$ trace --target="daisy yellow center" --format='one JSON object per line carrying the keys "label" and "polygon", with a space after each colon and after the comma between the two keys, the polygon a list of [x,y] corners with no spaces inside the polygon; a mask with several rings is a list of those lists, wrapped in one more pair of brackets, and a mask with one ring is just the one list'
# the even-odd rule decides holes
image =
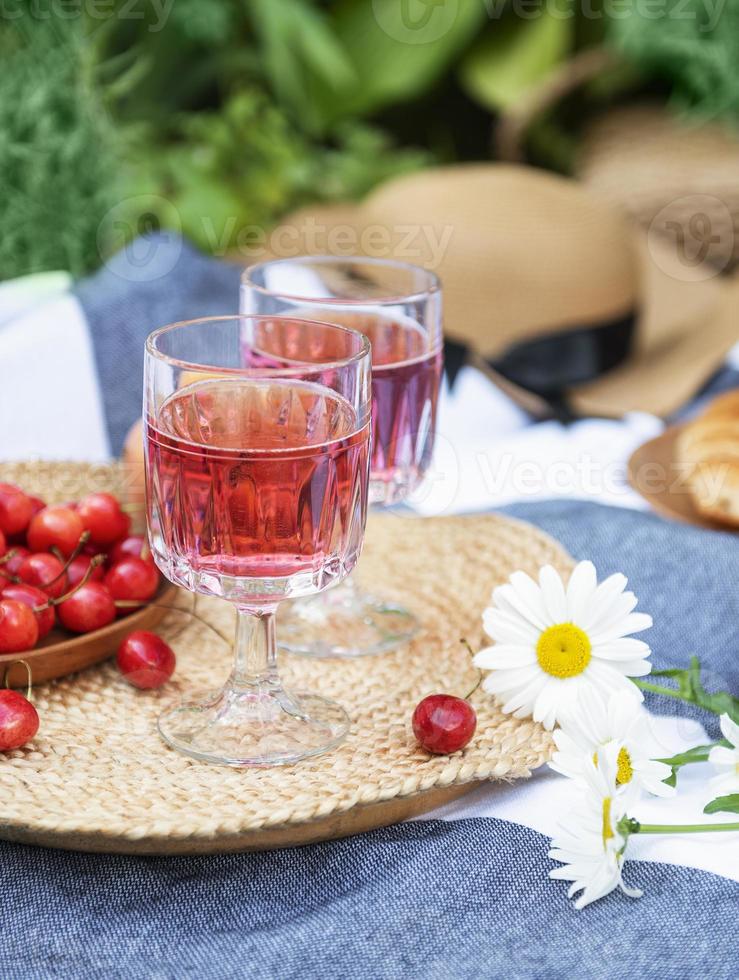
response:
{"label": "daisy yellow center", "polygon": [[616,780],[617,784],[622,785],[626,784],[631,781],[633,774],[633,770],[631,762],[631,758],[627,749],[623,746],[619,752],[617,758],[617,769]]}
{"label": "daisy yellow center", "polygon": [[602,834],[604,849],[608,840],[614,838],[614,833],[611,826],[611,808],[612,798],[608,797],[603,799],[603,811]]}
{"label": "daisy yellow center", "polygon": [[536,649],[538,662],[542,670],[554,677],[565,678],[576,676],[584,671],[591,659],[592,649],[588,636],[582,629],[571,623],[562,623],[550,627],[540,634]]}

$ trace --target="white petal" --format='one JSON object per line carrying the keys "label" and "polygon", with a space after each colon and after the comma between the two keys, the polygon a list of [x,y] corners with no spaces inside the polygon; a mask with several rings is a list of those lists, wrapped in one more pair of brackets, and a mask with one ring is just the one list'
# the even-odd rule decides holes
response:
{"label": "white petal", "polygon": [[526,708],[524,717],[531,715],[534,702],[540,691],[547,682],[545,676],[538,675],[509,698],[502,707],[501,710],[506,714]]}
{"label": "white petal", "polygon": [[533,664],[536,660],[536,652],[530,647],[502,644],[497,644],[479,651],[472,660],[474,666],[486,670],[515,668]]}
{"label": "white petal", "polygon": [[739,751],[723,746],[714,746],[711,750],[707,759],[713,766],[734,768],[739,762]]}
{"label": "white petal", "polygon": [[638,601],[633,592],[627,592],[615,597],[607,610],[592,610],[590,615],[585,617],[588,621],[587,631],[592,634],[601,633],[606,633],[617,625],[634,610]]}
{"label": "white petal", "polygon": [[597,585],[597,579],[595,567],[591,561],[582,561],[577,564],[570,577],[566,593],[567,598],[568,620],[576,624],[581,622],[592,604]]}
{"label": "white petal", "polygon": [[545,608],[552,624],[563,623],[567,621],[567,603],[565,590],[560,576],[552,566],[548,565],[540,569],[539,578]]}
{"label": "white petal", "polygon": [[732,720],[728,714],[723,714],[720,718],[720,726],[723,736],[734,746],[739,748],[739,725]]}
{"label": "white petal", "polygon": [[516,571],[510,577],[510,584],[519,597],[545,626],[553,625],[548,618],[541,590],[537,583],[528,575],[521,571]]}
{"label": "white petal", "polygon": [[488,606],[483,613],[483,626],[489,637],[497,642],[519,644],[536,644],[540,635],[539,631],[520,616]]}
{"label": "white petal", "polygon": [[533,667],[498,670],[488,675],[483,682],[483,688],[490,693],[497,694],[507,691],[512,692],[518,690],[520,686],[529,683],[535,676],[539,676],[540,672]]}
{"label": "white petal", "polygon": [[581,623],[582,628],[587,630],[597,619],[607,616],[612,605],[622,594],[627,583],[626,577],[620,573],[616,573],[599,584],[595,591],[588,619]]}
{"label": "white petal", "polygon": [[538,632],[542,632],[549,625],[544,617],[522,599],[520,595],[516,592],[511,584],[506,584],[495,589],[493,593],[493,600],[497,607],[511,614],[521,618],[532,626]]}
{"label": "white petal", "polygon": [[607,643],[593,644],[593,655],[604,659],[617,661],[622,660],[633,660],[647,657],[652,653],[649,645],[642,641],[629,637],[623,637]]}
{"label": "white petal", "polygon": [[591,641],[594,645],[608,642],[651,628],[653,624],[652,617],[644,613],[632,613],[625,617],[615,626],[611,629],[604,631],[593,630],[591,637]]}

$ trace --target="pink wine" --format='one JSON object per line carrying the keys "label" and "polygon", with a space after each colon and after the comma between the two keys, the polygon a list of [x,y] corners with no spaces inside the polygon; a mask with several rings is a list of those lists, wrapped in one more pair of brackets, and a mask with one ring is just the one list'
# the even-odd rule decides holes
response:
{"label": "pink wine", "polygon": [[[370,339],[372,350],[372,439],[370,496],[374,502],[390,504],[402,499],[419,484],[429,466],[433,450],[438,396],[443,359],[441,346],[429,351],[429,336],[415,321],[395,319],[371,312],[302,307],[291,312],[295,315],[327,320],[362,332]],[[322,338],[316,350],[301,342],[300,333],[289,330],[290,321],[276,319],[273,325],[275,336],[280,335],[280,350],[295,360],[327,360],[339,354],[327,345],[336,341],[334,337]],[[252,366],[267,365],[278,366],[286,362],[272,355],[265,355],[245,339],[243,346],[244,363]]]}
{"label": "pink wine", "polygon": [[434,441],[438,396],[442,366],[442,349],[429,352],[427,334],[415,324],[374,317],[364,329],[372,344],[373,443],[371,465],[371,496],[376,502],[391,503],[402,499],[419,484],[430,464]]}
{"label": "pink wine", "polygon": [[147,457],[150,491],[149,508],[155,557],[167,576],[190,590],[225,596],[235,601],[262,602],[314,592],[350,571],[357,559],[364,530],[370,425],[357,429],[356,414],[348,402],[331,389],[303,381],[234,379],[207,379],[175,392],[162,406],[157,419],[147,423]]}

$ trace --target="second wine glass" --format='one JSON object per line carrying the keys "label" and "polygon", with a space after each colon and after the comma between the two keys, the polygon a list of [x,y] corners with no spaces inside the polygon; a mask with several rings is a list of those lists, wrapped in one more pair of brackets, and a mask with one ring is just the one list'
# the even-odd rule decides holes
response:
{"label": "second wine glass", "polygon": [[[387,259],[318,257],[279,259],[248,267],[241,279],[241,312],[246,313],[317,318],[363,332],[372,344],[372,439],[370,502],[384,507],[402,502],[418,486],[429,468],[434,445],[437,406],[443,358],[441,283],[433,273],[412,264]],[[313,600],[292,603],[281,612],[281,646],[294,653],[323,657],[354,657],[392,650],[412,638],[419,628],[416,617],[390,596],[368,596],[350,579]]]}

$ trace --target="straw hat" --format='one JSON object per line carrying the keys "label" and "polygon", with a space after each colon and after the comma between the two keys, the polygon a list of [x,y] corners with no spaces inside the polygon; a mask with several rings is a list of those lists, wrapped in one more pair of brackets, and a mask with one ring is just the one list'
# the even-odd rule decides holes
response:
{"label": "straw hat", "polygon": [[287,218],[268,237],[264,250],[250,250],[250,259],[313,254],[392,256],[431,268],[441,276],[444,292],[446,337],[467,346],[493,377],[536,413],[563,402],[576,413],[618,416],[634,408],[666,416],[686,402],[718,367],[739,335],[739,285],[718,280],[714,271],[687,263],[668,241],[635,228],[623,213],[598,199],[573,180],[528,167],[503,164],[475,164],[430,170],[398,178],[381,186],[359,205],[305,209]]}

